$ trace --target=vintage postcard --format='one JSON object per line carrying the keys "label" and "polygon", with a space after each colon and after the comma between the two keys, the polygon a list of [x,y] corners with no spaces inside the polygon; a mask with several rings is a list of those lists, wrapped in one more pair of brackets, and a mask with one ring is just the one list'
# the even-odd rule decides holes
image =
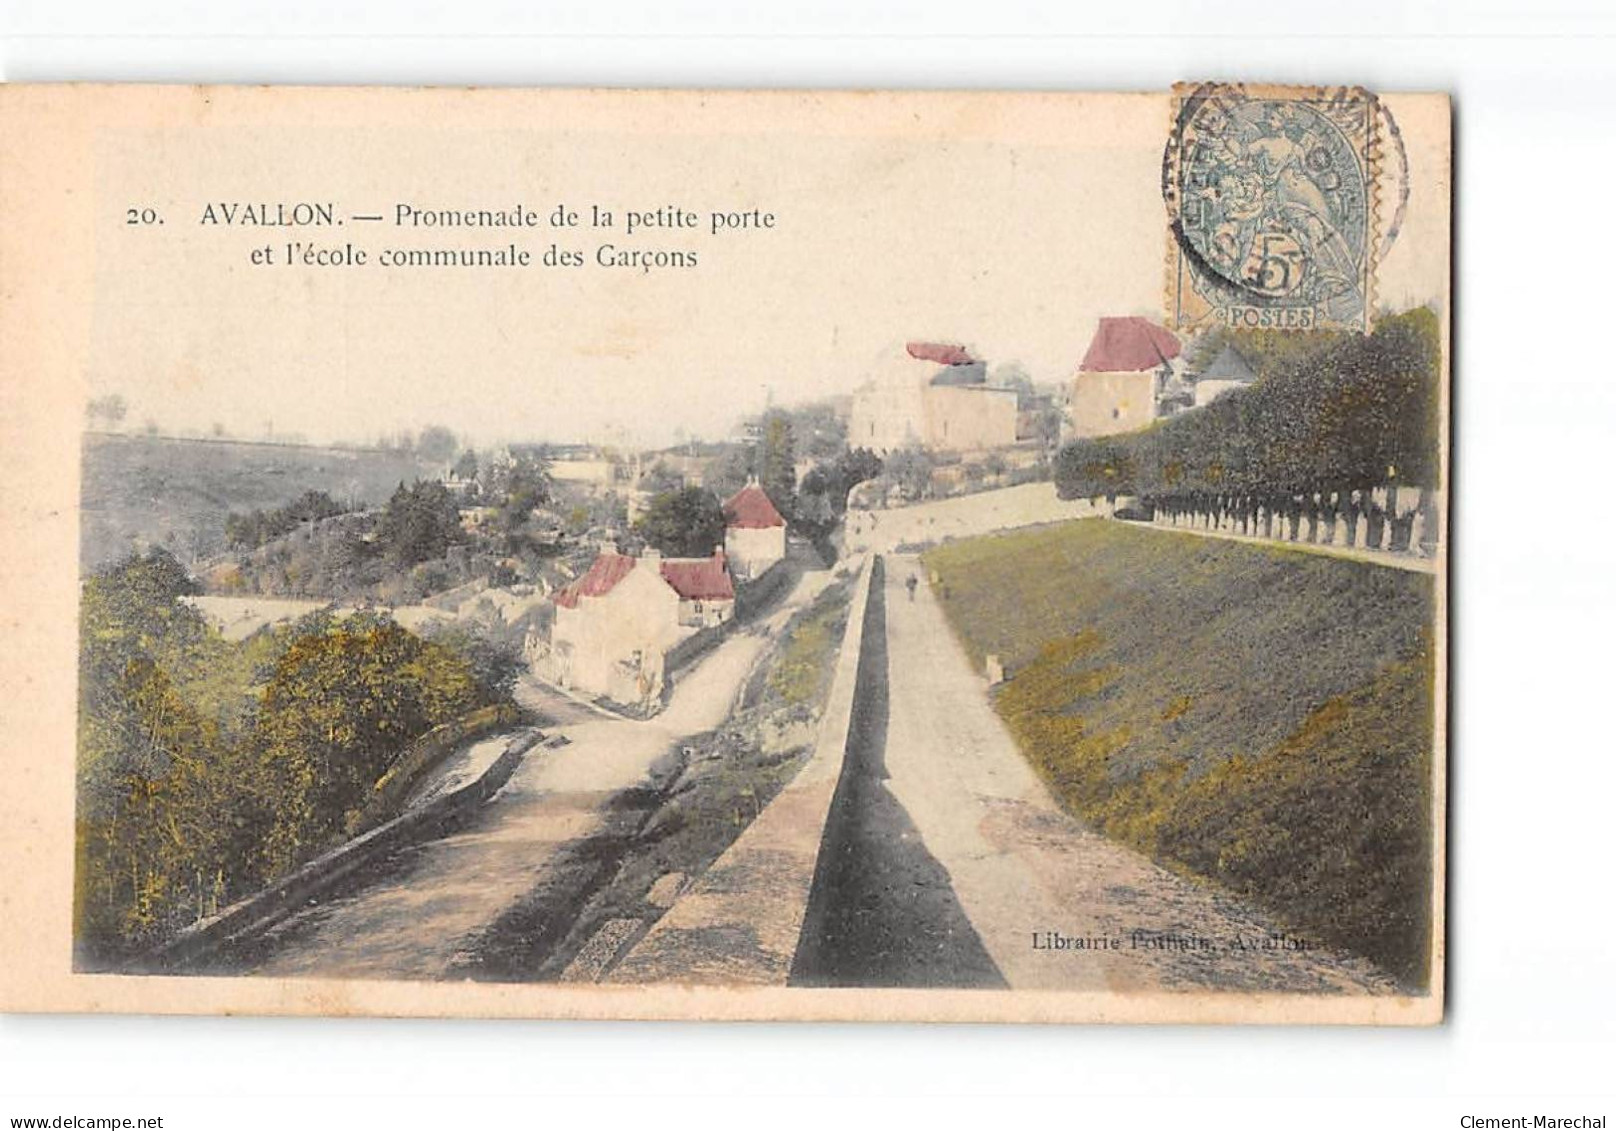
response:
{"label": "vintage postcard", "polygon": [[0,379],[8,646],[0,662],[0,1006],[24,1010],[641,1018],[1434,1024],[1443,1014],[1451,112],[1445,95],[1189,82],[1161,93],[688,92],[32,86],[0,88]]}

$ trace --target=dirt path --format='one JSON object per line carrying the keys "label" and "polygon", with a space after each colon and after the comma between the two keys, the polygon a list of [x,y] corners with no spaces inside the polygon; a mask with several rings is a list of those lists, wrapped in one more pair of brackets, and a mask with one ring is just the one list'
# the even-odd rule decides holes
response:
{"label": "dirt path", "polygon": [[[913,944],[941,924],[945,946],[933,947],[940,984],[960,984],[959,959],[971,950],[946,906],[951,897],[1004,982],[1015,988],[1094,990],[1197,989],[1390,992],[1395,986],[1365,961],[1322,950],[1275,949],[1269,920],[1232,897],[1169,872],[1130,850],[1090,832],[1062,812],[1025,761],[989,703],[984,682],[970,667],[912,557],[888,558],[885,586],[887,700],[882,752],[870,775],[887,774],[885,789],[866,788],[854,816],[865,841],[890,845],[862,872],[852,854],[838,894],[861,911],[846,944],[843,983],[877,984],[894,947]],[[915,926],[915,909],[927,904],[934,909],[920,929]],[[911,574],[922,579],[912,600],[904,587]],[[931,860],[938,866],[949,891],[940,893]],[[888,976],[884,984],[912,984]],[[910,867],[891,864],[906,855]]]}
{"label": "dirt path", "polygon": [[830,581],[828,572],[807,574],[771,616],[736,632],[680,679],[665,712],[648,721],[605,718],[535,684],[523,686],[518,698],[556,723],[545,732],[566,742],[534,749],[500,792],[461,831],[402,851],[371,867],[357,883],[284,921],[235,958],[238,971],[283,976],[431,979],[449,977],[521,976],[508,933],[491,929],[518,914],[526,933],[564,931],[565,922],[553,922],[609,862],[596,843],[613,839],[670,769],[679,740],[722,723],[774,628]]}

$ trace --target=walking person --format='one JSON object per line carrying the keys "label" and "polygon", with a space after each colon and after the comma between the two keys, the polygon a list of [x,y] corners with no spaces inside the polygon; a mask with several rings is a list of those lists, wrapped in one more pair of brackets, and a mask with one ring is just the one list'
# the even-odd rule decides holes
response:
{"label": "walking person", "polygon": [[918,580],[915,574],[911,572],[906,579],[905,584],[910,602],[914,602],[916,590],[918,585]]}

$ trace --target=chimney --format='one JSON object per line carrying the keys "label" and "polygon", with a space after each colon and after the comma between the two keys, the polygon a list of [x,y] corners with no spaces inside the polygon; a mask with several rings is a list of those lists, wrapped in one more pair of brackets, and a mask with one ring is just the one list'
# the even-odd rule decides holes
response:
{"label": "chimney", "polygon": [[662,555],[660,551],[653,547],[647,546],[642,552],[640,560],[648,567],[652,569],[659,569],[662,561]]}

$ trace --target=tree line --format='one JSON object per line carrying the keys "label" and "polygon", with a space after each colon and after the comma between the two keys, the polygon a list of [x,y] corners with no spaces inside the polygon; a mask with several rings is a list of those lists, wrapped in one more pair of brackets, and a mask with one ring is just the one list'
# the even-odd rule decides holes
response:
{"label": "tree line", "polygon": [[1392,548],[1406,548],[1413,516],[1398,509],[1398,487],[1437,488],[1440,469],[1440,330],[1435,313],[1424,307],[1381,318],[1368,335],[1293,336],[1281,345],[1262,338],[1246,343],[1237,332],[1223,335],[1258,363],[1258,381],[1220,396],[1205,407],[1162,420],[1136,433],[1075,441],[1062,449],[1056,459],[1055,482],[1062,498],[1137,496],[1143,507],[1172,517],[1234,525],[1243,532],[1298,537],[1304,520],[1308,536],[1345,518],[1350,540],[1359,517],[1369,520],[1368,539],[1378,546],[1383,523],[1392,525]]}
{"label": "tree line", "polygon": [[199,588],[171,554],[161,548],[131,556],[87,579],[81,597],[75,918],[81,960],[102,967],[149,948],[196,919],[267,884],[342,839],[345,822],[408,743],[431,728],[486,705],[508,701],[519,661],[488,641],[451,636],[436,641],[407,631],[384,615],[317,612],[289,626],[260,632],[239,643],[225,640],[184,598]]}

